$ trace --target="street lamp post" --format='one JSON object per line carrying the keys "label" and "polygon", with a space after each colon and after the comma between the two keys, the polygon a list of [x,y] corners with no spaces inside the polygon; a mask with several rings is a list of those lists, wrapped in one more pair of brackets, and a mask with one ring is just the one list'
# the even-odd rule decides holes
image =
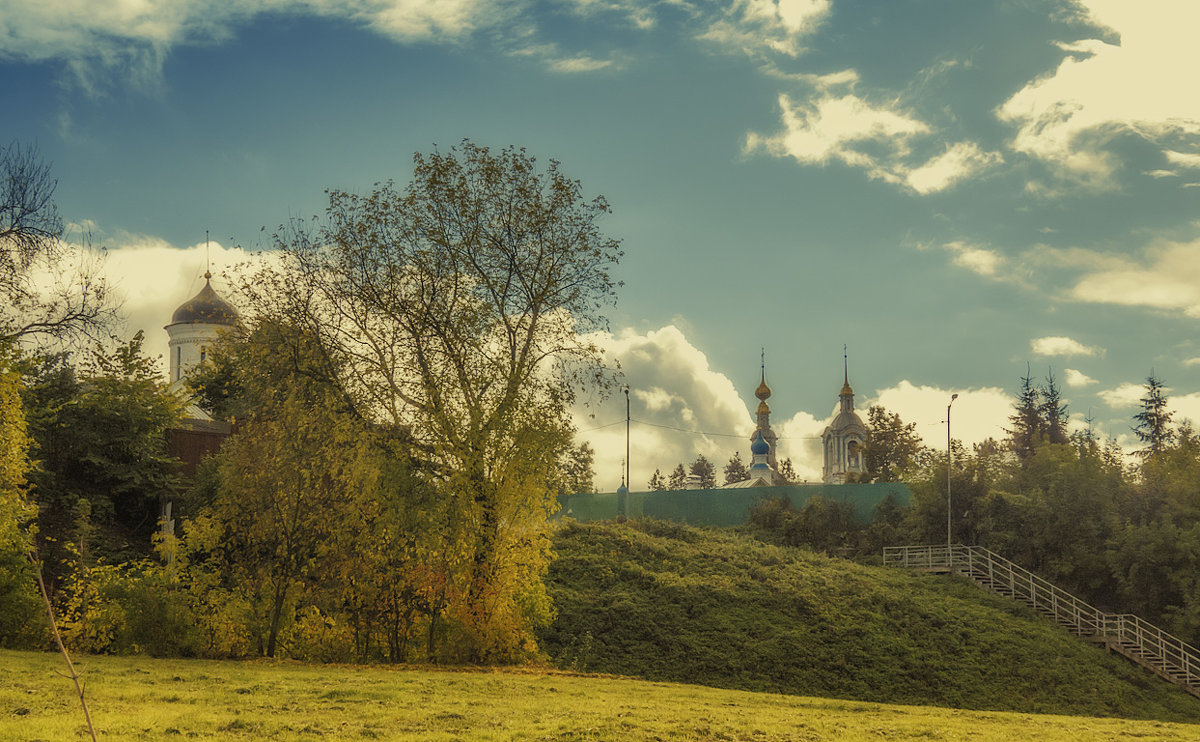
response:
{"label": "street lamp post", "polygon": [[947,518],[947,557],[949,560],[952,541],[952,519],[951,496],[951,479],[952,457],[950,420],[952,403],[957,399],[958,395],[956,393],[951,396],[950,402],[947,407]]}

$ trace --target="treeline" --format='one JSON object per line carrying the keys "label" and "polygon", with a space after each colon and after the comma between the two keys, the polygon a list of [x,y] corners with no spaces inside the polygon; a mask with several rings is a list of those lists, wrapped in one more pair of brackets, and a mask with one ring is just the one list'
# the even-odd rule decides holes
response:
{"label": "treeline", "polygon": [[[584,200],[580,184],[512,147],[496,153],[466,142],[447,151],[415,155],[412,182],[403,190],[384,183],[365,196],[332,191],[324,219],[286,224],[274,237],[277,260],[233,279],[244,321],[220,340],[185,396],[170,393],[137,339],[114,350],[102,342],[89,354],[46,354],[20,342],[5,342],[0,377],[3,443],[0,476],[0,645],[26,646],[46,641],[32,570],[40,564],[68,645],[80,650],[211,657],[284,656],[318,660],[512,662],[537,652],[533,629],[553,615],[542,579],[550,559],[549,517],[559,491],[591,488],[591,450],[573,445],[569,409],[576,392],[610,383],[600,351],[585,338],[602,325],[617,284],[608,275],[621,254],[618,243],[599,232],[597,222],[609,209],[602,198]],[[166,431],[179,424],[186,401],[193,401],[218,420],[232,420],[234,432],[188,487],[166,449]],[[160,515],[169,500],[179,528],[162,527]]]}
{"label": "treeline", "polygon": [[[952,541],[983,546],[1015,561],[1107,611],[1135,613],[1194,644],[1200,644],[1200,436],[1188,421],[1173,419],[1161,380],[1151,375],[1130,426],[1143,446],[1130,458],[1113,440],[1101,441],[1089,426],[1072,432],[1068,429],[1069,414],[1052,376],[1040,384],[1024,376],[1005,440],[986,440],[968,449],[954,440],[950,476]],[[770,500],[757,509],[751,523],[767,539],[790,544],[806,544],[829,553],[877,558],[883,545],[945,543],[947,535],[947,454],[923,446],[912,425],[878,406],[870,409],[864,481],[905,481],[914,495],[906,512],[884,502],[871,524],[855,523],[843,505],[818,499],[798,510]]]}

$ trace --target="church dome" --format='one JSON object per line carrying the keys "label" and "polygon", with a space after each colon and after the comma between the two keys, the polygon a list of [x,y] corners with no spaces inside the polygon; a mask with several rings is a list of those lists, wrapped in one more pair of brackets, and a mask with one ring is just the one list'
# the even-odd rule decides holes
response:
{"label": "church dome", "polygon": [[231,304],[222,299],[213,289],[210,282],[211,274],[205,273],[206,283],[199,293],[177,308],[172,316],[171,324],[202,323],[220,325],[235,325],[238,319],[238,314]]}
{"label": "church dome", "polygon": [[761,429],[759,429],[751,445],[751,453],[754,455],[764,455],[768,454],[770,450],[770,446],[764,437]]}
{"label": "church dome", "polygon": [[856,428],[865,432],[865,426],[860,416],[854,410],[842,410],[835,418],[831,425],[829,426],[831,430],[838,431],[844,431]]}
{"label": "church dome", "polygon": [[764,377],[755,391],[755,395],[760,401],[764,401],[771,396],[771,389],[766,383]]}

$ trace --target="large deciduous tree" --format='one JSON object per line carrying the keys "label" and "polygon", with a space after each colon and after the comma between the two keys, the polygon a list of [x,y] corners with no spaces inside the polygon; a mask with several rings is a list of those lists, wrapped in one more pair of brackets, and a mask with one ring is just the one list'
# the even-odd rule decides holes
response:
{"label": "large deciduous tree", "polygon": [[283,267],[255,277],[246,293],[261,317],[287,317],[318,339],[350,401],[363,418],[409,429],[441,472],[440,491],[470,528],[471,542],[463,545],[471,564],[462,619],[473,647],[468,658],[483,659],[511,656],[523,646],[528,616],[546,603],[540,581],[549,553],[546,517],[553,507],[557,466],[572,437],[568,409],[578,388],[607,378],[600,350],[587,335],[606,326],[602,310],[613,301],[616,283],[610,273],[621,255],[618,242],[601,234],[597,222],[609,209],[603,197],[585,199],[580,183],[563,175],[556,161],[543,168],[521,148],[497,152],[466,142],[449,150],[415,155],[413,180],[401,190],[388,181],[365,195],[332,190],[325,218],[315,225],[292,224],[276,235]]}
{"label": "large deciduous tree", "polygon": [[869,422],[865,448],[866,480],[874,482],[898,482],[902,474],[916,463],[922,452],[923,446],[914,423],[905,424],[898,414],[892,413],[880,406],[871,406],[868,411]]}
{"label": "large deciduous tree", "polygon": [[98,327],[114,318],[114,309],[108,301],[106,284],[95,271],[63,267],[68,248],[62,243],[63,223],[53,200],[57,182],[35,148],[14,143],[0,147],[0,341],[9,342],[32,336],[59,338]]}

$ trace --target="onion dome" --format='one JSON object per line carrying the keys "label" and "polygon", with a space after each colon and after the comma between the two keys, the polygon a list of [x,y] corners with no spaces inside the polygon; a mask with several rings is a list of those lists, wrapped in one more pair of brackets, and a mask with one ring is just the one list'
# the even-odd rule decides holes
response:
{"label": "onion dome", "polygon": [[221,325],[235,325],[238,320],[238,313],[231,305],[220,297],[211,286],[211,273],[205,272],[206,283],[199,293],[177,308],[172,316],[171,324],[193,324],[197,323]]}
{"label": "onion dome", "polygon": [[763,456],[768,454],[770,450],[770,446],[764,437],[761,429],[758,429],[751,445],[751,454],[758,456]]}
{"label": "onion dome", "polygon": [[765,400],[771,396],[771,390],[765,381],[765,372],[760,384],[755,391],[755,396],[761,401],[765,402]]}
{"label": "onion dome", "polygon": [[757,415],[769,414],[770,410],[769,406],[766,401],[761,401],[757,408]]}
{"label": "onion dome", "polygon": [[621,485],[617,488],[616,493],[619,494],[628,494],[628,489],[623,479]]}

